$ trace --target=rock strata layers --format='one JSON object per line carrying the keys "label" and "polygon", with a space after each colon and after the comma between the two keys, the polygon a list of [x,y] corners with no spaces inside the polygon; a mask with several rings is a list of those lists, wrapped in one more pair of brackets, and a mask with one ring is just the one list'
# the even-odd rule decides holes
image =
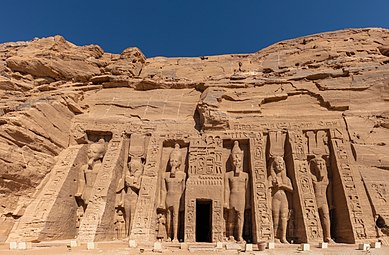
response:
{"label": "rock strata layers", "polygon": [[251,54],[235,54],[186,58],[145,57],[138,48],[128,48],[120,54],[107,53],[97,45],[77,46],[59,36],[37,39],[26,42],[13,42],[0,44],[0,201],[1,240],[5,240],[16,222],[22,217],[29,204],[40,194],[47,182],[61,152],[71,146],[87,143],[86,133],[93,136],[93,126],[106,127],[102,132],[112,132],[110,124],[129,125],[133,130],[142,125],[143,133],[166,132],[196,136],[208,131],[232,130],[238,125],[262,123],[268,119],[272,121],[285,120],[292,123],[296,120],[341,120],[347,133],[343,134],[351,147],[352,161],[358,168],[369,196],[364,198],[371,203],[373,214],[378,215],[389,208],[389,180],[377,180],[376,175],[387,175],[389,165],[389,30],[378,28],[350,29],[307,36],[278,43]]}

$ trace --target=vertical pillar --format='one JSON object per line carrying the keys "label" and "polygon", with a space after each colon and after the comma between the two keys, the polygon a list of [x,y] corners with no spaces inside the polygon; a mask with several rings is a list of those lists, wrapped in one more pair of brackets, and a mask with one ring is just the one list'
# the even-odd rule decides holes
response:
{"label": "vertical pillar", "polygon": [[318,212],[316,200],[312,182],[311,174],[308,165],[306,151],[307,151],[305,138],[301,130],[292,130],[288,132],[289,141],[291,146],[291,153],[293,164],[293,170],[294,196],[297,196],[297,199],[293,201],[298,201],[298,204],[293,206],[296,212],[295,216],[301,216],[295,221],[298,223],[296,229],[299,241],[304,242],[322,241],[322,229]]}
{"label": "vertical pillar", "polygon": [[339,176],[341,187],[343,194],[336,194],[335,199],[342,199],[342,202],[337,204],[343,206],[342,208],[336,208],[337,212],[337,221],[342,223],[337,226],[337,241],[353,243],[357,240],[367,239],[375,237],[375,228],[372,213],[369,204],[366,192],[362,183],[360,174],[353,169],[353,165],[351,164],[349,144],[343,136],[342,130],[337,129],[331,131],[330,143],[332,148],[335,167]]}
{"label": "vertical pillar", "polygon": [[125,145],[123,137],[113,137],[108,146],[108,149],[104,157],[101,169],[97,175],[96,180],[93,187],[91,199],[90,200],[84,216],[81,221],[79,231],[78,240],[82,242],[89,242],[113,239],[115,235],[114,227],[115,209],[115,203],[117,179],[123,170],[123,165],[124,149]]}
{"label": "vertical pillar", "polygon": [[254,242],[264,241],[269,240],[273,240],[274,236],[272,221],[271,206],[270,208],[271,200],[267,179],[266,161],[265,152],[266,145],[262,133],[257,133],[255,136],[249,139],[250,157],[252,176],[251,180],[253,189],[253,217],[255,226],[254,227],[253,236]]}
{"label": "vertical pillar", "polygon": [[146,241],[154,241],[156,232],[154,228],[156,219],[155,215],[157,203],[158,181],[158,173],[160,166],[163,144],[157,135],[151,136],[147,151],[146,164],[143,175],[141,178],[141,184],[134,218],[134,222],[131,222],[132,226],[130,238],[139,242]]}
{"label": "vertical pillar", "polygon": [[196,217],[196,201],[195,197],[190,199],[186,199],[185,209],[186,207],[185,214],[186,214],[185,219],[185,242],[194,242],[196,241],[195,237],[196,227],[195,223]]}
{"label": "vertical pillar", "polygon": [[86,159],[86,153],[82,149],[83,145],[76,145],[68,148],[61,152],[56,163],[50,173],[49,180],[37,197],[27,207],[24,214],[14,226],[8,238],[7,242],[12,241],[37,241],[74,238],[76,234],[76,213],[77,205],[73,195],[77,192],[77,183],[73,180],[78,178],[78,170],[80,166]]}

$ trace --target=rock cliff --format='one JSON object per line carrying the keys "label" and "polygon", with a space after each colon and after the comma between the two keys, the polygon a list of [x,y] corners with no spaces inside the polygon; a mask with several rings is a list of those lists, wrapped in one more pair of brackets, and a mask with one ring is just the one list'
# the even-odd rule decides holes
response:
{"label": "rock cliff", "polygon": [[366,183],[379,183],[387,188],[381,191],[384,201],[383,205],[388,207],[389,141],[389,30],[377,28],[350,29],[307,36],[277,43],[252,54],[235,54],[216,56],[203,56],[192,58],[146,58],[138,48],[129,48],[118,54],[107,53],[97,45],[77,46],[59,36],[37,39],[26,42],[13,42],[0,44],[0,221],[1,226],[0,240],[5,240],[16,219],[21,217],[25,208],[44,185],[59,154],[62,150],[85,139],[84,132],[77,123],[93,120],[108,123],[113,121],[149,125],[160,130],[173,130],[184,133],[198,133],[208,129],[226,129],[235,123],[256,122],[268,117],[294,120],[305,116],[318,119],[333,116],[343,119],[346,126],[354,158]]}

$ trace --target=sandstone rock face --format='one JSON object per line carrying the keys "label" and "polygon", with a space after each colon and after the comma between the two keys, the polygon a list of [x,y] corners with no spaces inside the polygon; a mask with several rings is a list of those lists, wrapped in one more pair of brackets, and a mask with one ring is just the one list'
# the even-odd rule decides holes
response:
{"label": "sandstone rock face", "polygon": [[[84,242],[128,237],[142,242],[177,237],[171,229],[166,230],[166,221],[177,222],[178,240],[212,242],[223,241],[227,238],[257,242],[263,240],[310,242],[331,238],[338,242],[352,242],[379,237],[387,241],[389,218],[389,182],[386,177],[389,167],[389,29],[351,29],[303,37],[278,43],[252,54],[238,54],[189,58],[146,58],[138,48],[129,48],[118,54],[105,53],[98,45],[77,46],[58,36],[0,45],[0,223],[0,240],[42,240],[76,238]],[[176,179],[185,183],[181,203],[175,202],[176,214],[160,205],[164,195],[180,193],[167,183]],[[233,197],[238,194],[233,183],[247,180],[247,191],[242,193],[244,204],[238,209],[224,206],[226,196]],[[274,207],[278,186],[290,187],[283,193],[288,205],[282,208]],[[326,159],[327,182],[313,174],[314,169],[322,169],[314,158]],[[232,162],[234,141],[239,141],[242,164]],[[175,166],[171,156],[176,144],[180,150],[180,164]],[[196,213],[209,215],[211,222],[199,222]],[[243,179],[232,173],[240,168],[248,176]],[[272,163],[279,156],[284,162],[284,169]],[[104,152],[97,155],[93,144],[100,144]],[[323,215],[330,217],[330,224],[324,225]],[[174,167],[181,174],[169,175]],[[204,230],[199,228],[201,224],[210,226]],[[324,189],[325,196],[320,194],[319,189]],[[66,225],[65,217],[73,223]],[[238,221],[243,215],[245,224]]]}

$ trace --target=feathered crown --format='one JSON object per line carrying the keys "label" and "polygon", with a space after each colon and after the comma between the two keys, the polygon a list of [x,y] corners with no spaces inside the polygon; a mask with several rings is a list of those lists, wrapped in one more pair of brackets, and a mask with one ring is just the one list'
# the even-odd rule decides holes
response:
{"label": "feathered crown", "polygon": [[235,154],[242,155],[243,155],[243,151],[241,150],[239,146],[239,142],[237,141],[235,141],[234,144],[233,148],[231,152],[232,155],[237,155]]}
{"label": "feathered crown", "polygon": [[178,145],[176,142],[175,147],[172,152],[171,151],[170,158],[172,158],[174,156],[178,156],[178,159],[181,160],[182,158],[182,152],[181,154],[179,143]]}

